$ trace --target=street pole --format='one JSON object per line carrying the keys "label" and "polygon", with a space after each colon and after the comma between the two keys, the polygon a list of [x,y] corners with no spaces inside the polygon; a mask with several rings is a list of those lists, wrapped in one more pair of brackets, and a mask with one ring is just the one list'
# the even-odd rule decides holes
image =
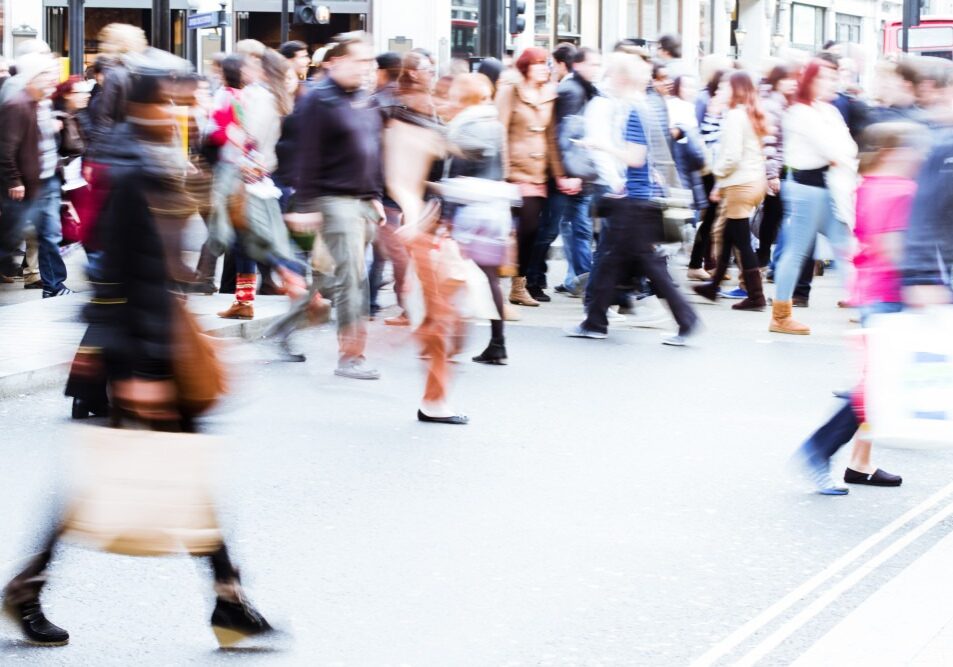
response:
{"label": "street pole", "polygon": [[287,0],[280,0],[281,7],[280,12],[280,43],[283,44],[289,40],[289,18]]}
{"label": "street pole", "polygon": [[84,0],[69,0],[68,8],[69,12],[69,64],[70,74],[83,74],[85,69],[84,57],[85,51],[85,19]]}
{"label": "street pole", "polygon": [[171,17],[170,0],[152,0],[152,18],[151,22],[152,32],[152,46],[159,49],[167,51],[171,51]]}
{"label": "street pole", "polygon": [[[220,49],[223,53],[227,52],[226,25],[223,25],[228,22],[223,20],[221,25],[219,26],[220,36]],[[221,13],[224,20],[225,17],[226,7],[227,3],[226,0],[220,0]]]}
{"label": "street pole", "polygon": [[503,0],[480,0],[479,11],[479,56],[486,57],[502,58],[504,43],[504,11]]}

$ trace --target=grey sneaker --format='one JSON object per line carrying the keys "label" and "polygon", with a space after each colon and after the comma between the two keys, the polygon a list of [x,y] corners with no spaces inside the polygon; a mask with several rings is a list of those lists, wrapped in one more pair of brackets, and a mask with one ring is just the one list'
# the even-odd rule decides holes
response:
{"label": "grey sneaker", "polygon": [[366,366],[366,360],[362,357],[343,358],[334,372],[335,375],[352,379],[371,380],[376,380],[380,378],[380,371]]}
{"label": "grey sneaker", "polygon": [[580,324],[564,329],[565,334],[570,337],[597,339],[606,339],[608,334],[599,332],[586,328],[581,324]]}

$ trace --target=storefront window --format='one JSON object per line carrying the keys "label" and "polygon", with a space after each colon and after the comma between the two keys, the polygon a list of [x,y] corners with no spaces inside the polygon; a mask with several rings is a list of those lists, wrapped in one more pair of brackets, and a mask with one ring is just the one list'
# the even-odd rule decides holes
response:
{"label": "storefront window", "polygon": [[534,26],[535,44],[548,50],[552,50],[551,35],[552,31],[551,10],[551,0],[535,0],[535,17]]}
{"label": "storefront window", "polygon": [[477,54],[478,44],[479,0],[453,0],[451,8],[451,56],[455,58],[468,58]]}
{"label": "storefront window", "polygon": [[639,36],[648,41],[652,42],[656,40],[658,36],[658,0],[642,0],[642,10],[641,33]]}
{"label": "storefront window", "polygon": [[824,8],[801,4],[791,4],[791,42],[794,47],[812,52],[820,49],[824,41]]}
{"label": "storefront window", "polygon": [[560,41],[570,40],[578,40],[580,33],[580,0],[558,0],[557,11],[557,27]]}

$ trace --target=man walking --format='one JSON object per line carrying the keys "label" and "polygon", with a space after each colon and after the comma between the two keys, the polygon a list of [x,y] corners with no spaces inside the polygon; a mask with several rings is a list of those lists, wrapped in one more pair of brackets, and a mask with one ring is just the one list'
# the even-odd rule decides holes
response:
{"label": "man walking", "polygon": [[587,305],[585,321],[565,332],[570,336],[588,338],[606,338],[608,329],[607,311],[614,299],[617,281],[634,269],[649,279],[658,295],[665,300],[679,326],[678,332],[662,339],[665,345],[684,346],[688,337],[697,332],[698,317],[674,284],[661,257],[655,251],[663,225],[661,206],[652,201],[662,193],[657,174],[651,167],[652,161],[645,95],[651,72],[649,64],[634,56],[623,56],[626,60],[617,79],[618,89],[614,92],[630,106],[624,122],[624,136],[614,137],[606,142],[589,140],[590,148],[607,154],[625,166],[625,196],[613,202],[609,215],[610,221],[600,245],[600,256],[592,286],[592,298]]}
{"label": "man walking", "polygon": [[2,106],[3,125],[0,129],[0,274],[13,275],[15,268],[12,257],[23,238],[25,227],[34,226],[39,247],[39,265],[44,298],[72,293],[64,284],[67,276],[66,266],[59,252],[59,243],[62,238],[60,215],[60,179],[57,173],[59,156],[57,139],[58,128],[52,112],[51,96],[57,83],[55,62],[48,54],[30,53],[17,60],[18,72],[25,86]]}
{"label": "man walking", "polygon": [[300,115],[302,134],[299,147],[296,194],[301,212],[313,214],[321,219],[321,236],[333,261],[333,273],[317,276],[322,292],[332,296],[337,313],[339,353],[336,375],[357,379],[379,379],[379,372],[366,366],[364,355],[368,309],[368,278],[365,259],[366,244],[372,240],[374,227],[383,219],[381,161],[381,118],[378,110],[370,106],[364,88],[370,76],[374,61],[372,46],[362,32],[340,35],[328,54],[327,76],[308,93],[295,113]]}

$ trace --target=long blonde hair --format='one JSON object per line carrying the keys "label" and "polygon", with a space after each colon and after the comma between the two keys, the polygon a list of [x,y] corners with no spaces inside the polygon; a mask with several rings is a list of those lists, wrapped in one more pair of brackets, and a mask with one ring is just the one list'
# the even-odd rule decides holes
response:
{"label": "long blonde hair", "polygon": [[282,117],[291,113],[293,109],[293,97],[287,90],[285,82],[290,65],[287,59],[274,50],[268,49],[261,58],[263,77],[262,85],[274,96],[277,110]]}

